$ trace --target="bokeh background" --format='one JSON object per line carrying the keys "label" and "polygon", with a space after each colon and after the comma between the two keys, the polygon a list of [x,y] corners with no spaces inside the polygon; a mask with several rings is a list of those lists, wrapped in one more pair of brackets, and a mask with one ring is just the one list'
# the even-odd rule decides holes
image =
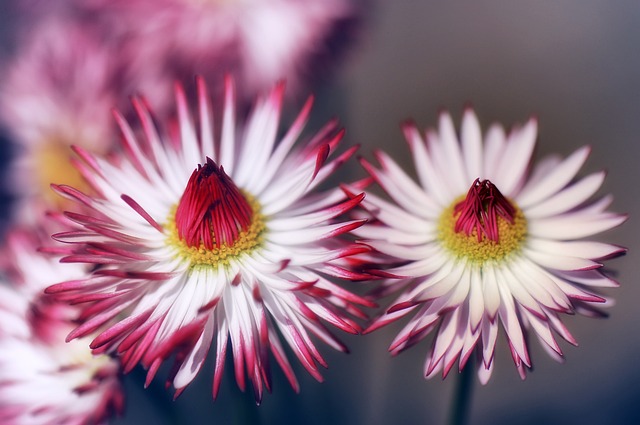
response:
{"label": "bokeh background", "polygon": [[[539,120],[538,158],[555,151],[565,156],[585,144],[594,148],[583,174],[605,168],[609,173],[601,194],[612,192],[616,196],[611,210],[630,213],[630,221],[600,238],[631,248],[627,256],[609,262],[622,286],[607,293],[617,300],[605,321],[570,316],[565,321],[581,346],[560,343],[567,359],[563,365],[551,360],[534,340],[531,349],[535,369],[523,383],[518,376],[503,338],[498,344],[495,371],[489,384],[484,387],[475,382],[470,420],[471,424],[640,424],[640,307],[639,262],[634,260],[638,247],[640,124],[640,4],[635,1],[566,0],[558,2],[453,1],[445,2],[400,0],[392,1],[369,1],[360,36],[331,80],[317,89],[318,101],[312,128],[337,115],[346,128],[348,144],[362,144],[361,154],[370,158],[372,149],[386,149],[400,162],[410,167],[409,153],[398,124],[411,117],[422,127],[435,126],[439,110],[448,109],[458,122],[465,105],[473,104],[485,129],[496,120],[509,127],[536,115]],[[251,423],[278,424],[433,424],[444,423],[457,376],[454,372],[444,381],[423,379],[421,371],[429,340],[394,359],[385,351],[402,322],[363,337],[343,336],[352,351],[347,356],[322,347],[330,366],[321,385],[295,364],[302,390],[297,396],[290,388],[279,370],[274,369],[274,391],[256,408],[251,395],[239,393],[231,373],[226,374],[219,400],[211,401],[211,367],[207,367],[175,403],[158,378],[148,390],[143,390],[143,371],[136,370],[125,378],[128,400],[126,415],[113,424],[228,424]],[[12,13],[0,2],[0,30],[4,52],[12,50]],[[365,175],[354,160],[340,178],[347,180]],[[6,164],[7,154],[3,148],[1,160]]]}

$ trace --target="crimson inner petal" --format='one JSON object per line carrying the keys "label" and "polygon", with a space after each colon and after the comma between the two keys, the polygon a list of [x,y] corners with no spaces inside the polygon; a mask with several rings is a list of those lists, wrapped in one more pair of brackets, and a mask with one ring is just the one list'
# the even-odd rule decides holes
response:
{"label": "crimson inner petal", "polygon": [[212,159],[207,157],[205,164],[199,165],[190,177],[176,210],[175,221],[179,238],[191,247],[198,247],[202,245],[208,249],[218,248],[222,245],[232,246],[242,232],[250,226],[253,216],[253,211],[250,204],[222,167],[217,165]]}
{"label": "crimson inner petal", "polygon": [[481,242],[484,235],[488,239],[497,242],[499,241],[499,234],[498,217],[501,217],[513,225],[516,212],[516,209],[502,193],[498,189],[493,183],[486,179],[481,181],[478,177],[471,186],[464,200],[455,205],[454,210],[454,215],[459,215],[455,224],[454,232],[463,232],[470,236],[475,228],[477,234],[478,242]]}

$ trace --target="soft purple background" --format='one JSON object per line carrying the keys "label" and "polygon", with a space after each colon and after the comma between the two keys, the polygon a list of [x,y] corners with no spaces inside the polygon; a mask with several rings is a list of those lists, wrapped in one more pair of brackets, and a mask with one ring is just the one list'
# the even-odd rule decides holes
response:
{"label": "soft purple background", "polygon": [[[532,114],[538,115],[540,131],[538,157],[555,151],[565,155],[587,143],[594,149],[583,173],[606,168],[609,173],[602,192],[615,194],[614,211],[631,213],[631,221],[600,238],[629,247],[630,255],[608,263],[618,271],[621,288],[607,292],[618,300],[606,321],[571,316],[565,321],[581,345],[577,348],[561,343],[567,359],[564,365],[557,364],[532,340],[532,355],[536,370],[523,382],[519,379],[503,339],[499,342],[494,375],[488,386],[475,385],[471,416],[472,424],[613,424],[640,423],[640,368],[637,360],[640,356],[640,287],[636,281],[638,263],[634,261],[637,244],[639,200],[640,102],[640,9],[637,2],[568,0],[561,2],[460,2],[372,1],[364,36],[332,83],[320,90],[315,120],[319,123],[336,114],[346,126],[348,143],[362,145],[362,154],[369,157],[372,149],[381,147],[409,166],[409,153],[398,126],[401,121],[412,117],[422,126],[434,126],[441,107],[450,110],[458,121],[464,106],[472,102],[485,128],[495,120],[508,126],[523,122]],[[221,397],[214,404],[210,398],[211,369],[203,370],[197,380],[174,404],[158,380],[151,390],[142,391],[142,371],[133,372],[126,380],[129,399],[127,415],[114,424],[233,424],[238,423],[373,424],[423,424],[444,422],[456,376],[426,381],[421,376],[427,341],[394,359],[385,350],[401,324],[396,324],[366,337],[344,337],[353,352],[346,356],[322,347],[331,367],[320,385],[297,366],[302,392],[296,396],[276,370],[274,393],[257,409],[249,395],[240,395],[230,373],[226,375]],[[355,161],[344,179],[363,176]],[[1,32],[8,33],[11,27],[0,25]]]}

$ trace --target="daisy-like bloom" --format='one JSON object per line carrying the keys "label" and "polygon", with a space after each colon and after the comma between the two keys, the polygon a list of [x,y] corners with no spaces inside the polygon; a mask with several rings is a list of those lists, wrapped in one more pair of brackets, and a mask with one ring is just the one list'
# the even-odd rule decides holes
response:
{"label": "daisy-like bloom", "polygon": [[561,359],[562,352],[555,338],[556,333],[573,345],[577,343],[561,321],[561,314],[581,313],[591,316],[602,314],[596,307],[607,300],[597,293],[600,287],[616,287],[616,283],[601,272],[601,260],[623,253],[624,249],[610,244],[579,240],[619,225],[626,217],[606,211],[612,198],[590,201],[603,182],[604,172],[598,172],[579,179],[576,175],[589,154],[589,147],[581,148],[564,160],[554,156],[544,160],[528,173],[537,133],[537,124],[534,119],[506,134],[501,126],[493,125],[483,137],[474,111],[467,110],[464,114],[459,138],[448,113],[441,114],[438,131],[428,130],[424,139],[413,124],[404,125],[404,132],[412,153],[419,182],[414,181],[385,153],[377,152],[380,169],[363,160],[365,168],[394,202],[368,194],[364,205],[377,221],[357,229],[356,234],[395,264],[385,272],[398,276],[384,283],[381,295],[400,290],[400,295],[389,309],[368,328],[368,333],[411,313],[411,318],[390,346],[390,352],[397,354],[430,334],[434,334],[433,344],[425,363],[424,373],[428,378],[441,371],[444,378],[457,361],[461,370],[475,351],[478,357],[478,372],[481,382],[486,383],[492,371],[495,346],[500,327],[504,329],[515,364],[522,378],[531,364],[527,346],[527,335],[534,334],[555,358]]}
{"label": "daisy-like bloom", "polygon": [[8,188],[20,199],[16,216],[19,221],[25,216],[32,216],[33,204],[43,200],[51,205],[61,199],[50,190],[50,183],[78,184],[81,180],[79,174],[69,165],[70,145],[74,143],[104,153],[111,149],[116,135],[109,111],[116,104],[115,85],[118,72],[113,62],[115,50],[104,45],[91,28],[85,25],[60,19],[49,19],[36,26],[21,43],[14,57],[3,68],[0,89],[0,120],[18,147],[14,168],[8,175]]}
{"label": "daisy-like bloom", "polygon": [[57,258],[37,251],[37,239],[22,232],[17,232],[10,235],[3,257],[8,266],[3,268],[4,276],[0,285],[0,422],[19,425],[74,424],[96,424],[105,422],[113,413],[122,411],[123,396],[118,377],[119,366],[116,361],[105,355],[94,357],[87,346],[88,341],[79,340],[65,343],[65,335],[73,329],[78,309],[54,302],[43,295],[43,290],[52,280],[78,278],[84,275],[84,265],[61,265]]}
{"label": "daisy-like bloom", "polygon": [[[159,68],[168,70],[168,79],[190,80],[194,72],[203,75],[210,81],[215,81],[228,71],[237,79],[240,100],[251,102],[256,94],[265,92],[280,80],[286,80],[289,94],[305,93],[310,81],[321,79],[349,43],[349,39],[354,37],[354,26],[360,15],[360,7],[352,0],[221,0],[82,0],[79,7],[87,9],[92,17],[99,17],[110,33],[121,34],[127,41],[128,56],[141,65],[140,73],[149,70],[148,64],[153,63]],[[162,86],[153,90],[163,90]]]}
{"label": "daisy-like bloom", "polygon": [[90,346],[97,352],[119,352],[127,372],[139,363],[149,369],[147,383],[153,378],[161,363],[174,352],[175,366],[170,377],[178,395],[196,376],[211,346],[215,341],[214,397],[218,392],[229,338],[231,342],[237,383],[243,390],[247,374],[259,402],[264,388],[270,389],[269,350],[296,391],[298,384],[279,338],[280,333],[309,373],[321,381],[318,365],[327,366],[309,334],[339,350],[347,350],[325,327],[325,322],[352,334],[361,331],[350,315],[365,317],[356,306],[372,304],[338,286],[329,279],[359,279],[363,276],[350,270],[350,257],[366,248],[338,237],[363,224],[363,220],[341,221],[335,218],[356,206],[364,195],[350,199],[337,189],[322,194],[311,191],[354,153],[355,147],[329,161],[344,134],[335,121],[329,122],[318,134],[302,146],[294,146],[310,113],[311,97],[283,137],[277,136],[284,86],[279,85],[258,103],[243,128],[236,130],[233,81],[227,77],[220,138],[214,130],[211,109],[203,80],[198,80],[199,104],[199,131],[195,130],[182,89],[178,87],[179,136],[162,141],[147,111],[138,99],[134,101],[145,135],[137,138],[122,116],[118,116],[127,155],[119,162],[109,162],[77,148],[84,162],[80,170],[100,196],[90,197],[68,186],[56,186],[57,192],[84,205],[89,212],[67,214],[84,229],[55,235],[56,240],[73,244],[65,261],[99,265],[87,279],[64,282],[48,288],[48,293],[84,306],[86,321],[70,334],[71,339],[101,330]]}

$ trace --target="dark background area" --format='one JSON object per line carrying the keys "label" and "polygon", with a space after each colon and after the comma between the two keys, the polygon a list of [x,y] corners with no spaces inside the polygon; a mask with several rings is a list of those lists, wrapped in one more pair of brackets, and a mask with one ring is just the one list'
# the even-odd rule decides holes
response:
{"label": "dark background area", "polygon": [[[387,1],[371,1],[362,36],[332,82],[319,89],[315,118],[319,123],[336,114],[346,127],[348,144],[362,144],[361,153],[369,158],[374,147],[388,150],[394,158],[411,168],[409,154],[398,124],[411,117],[422,127],[436,125],[438,111],[444,108],[452,112],[457,124],[465,105],[473,104],[485,129],[496,120],[509,127],[536,115],[539,120],[538,158],[555,151],[565,156],[587,143],[594,148],[583,174],[605,168],[609,172],[601,193],[614,193],[613,211],[630,213],[631,219],[621,227],[602,235],[598,239],[630,247],[628,256],[607,263],[616,273],[622,287],[606,292],[617,300],[606,321],[567,316],[565,322],[580,344],[579,348],[560,343],[567,359],[564,364],[555,363],[533,339],[530,347],[535,369],[524,382],[518,377],[503,337],[498,343],[494,376],[484,388],[475,382],[471,424],[640,424],[640,366],[640,336],[637,329],[640,319],[637,250],[640,166],[640,3],[633,1],[506,2],[502,1],[465,2]],[[421,370],[430,343],[425,342],[394,359],[386,351],[401,322],[364,337],[344,336],[352,352],[348,356],[320,347],[330,366],[321,385],[295,364],[302,391],[294,395],[280,371],[274,367],[274,392],[256,409],[251,394],[240,394],[228,369],[218,401],[211,402],[211,362],[175,403],[158,377],[150,389],[143,391],[143,371],[135,371],[126,378],[128,413],[115,424],[225,424],[248,423],[283,424],[435,424],[444,422],[456,377],[424,381]],[[11,17],[0,3],[0,30],[5,50],[11,50]],[[342,177],[345,181],[363,175],[355,161]],[[0,156],[4,164],[7,156],[5,147]]]}

